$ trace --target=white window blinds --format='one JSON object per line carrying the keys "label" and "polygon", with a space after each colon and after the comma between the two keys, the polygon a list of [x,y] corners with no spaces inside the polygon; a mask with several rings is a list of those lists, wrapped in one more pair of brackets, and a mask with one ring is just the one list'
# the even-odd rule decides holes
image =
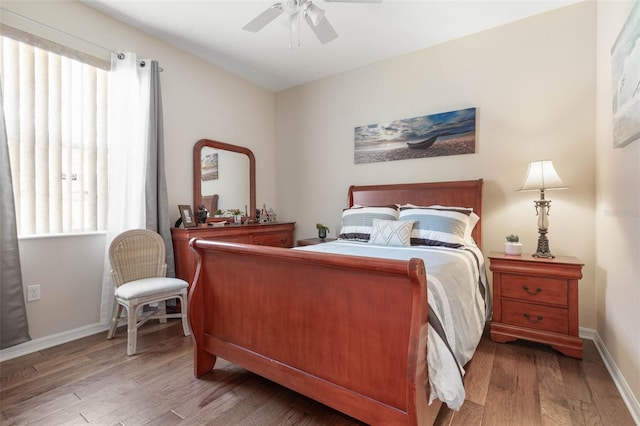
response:
{"label": "white window blinds", "polygon": [[19,236],[97,231],[105,230],[107,189],[107,97],[108,71],[5,37],[0,37],[0,65],[5,113]]}

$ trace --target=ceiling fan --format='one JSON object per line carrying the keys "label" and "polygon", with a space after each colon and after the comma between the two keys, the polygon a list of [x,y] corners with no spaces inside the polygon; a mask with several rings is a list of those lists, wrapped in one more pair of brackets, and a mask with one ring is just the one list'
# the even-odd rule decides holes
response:
{"label": "ceiling fan", "polygon": [[[322,44],[325,44],[337,38],[337,33],[326,18],[324,10],[313,4],[311,0],[284,0],[273,4],[243,27],[244,31],[257,32],[281,15],[283,15],[287,21],[290,33],[290,39],[289,48],[292,48],[295,34],[297,33],[297,45],[300,46],[300,25],[301,19],[304,19]],[[358,3],[379,3],[383,0],[323,0],[327,2]]]}

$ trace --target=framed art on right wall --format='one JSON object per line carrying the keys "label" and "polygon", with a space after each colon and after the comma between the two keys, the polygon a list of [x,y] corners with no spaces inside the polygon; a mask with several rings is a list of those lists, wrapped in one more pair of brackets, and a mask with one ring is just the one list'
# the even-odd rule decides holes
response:
{"label": "framed art on right wall", "polygon": [[614,43],[611,52],[612,76],[612,85],[613,95],[612,99],[613,117],[613,148],[621,148],[636,140],[640,139],[640,1],[637,1]]}

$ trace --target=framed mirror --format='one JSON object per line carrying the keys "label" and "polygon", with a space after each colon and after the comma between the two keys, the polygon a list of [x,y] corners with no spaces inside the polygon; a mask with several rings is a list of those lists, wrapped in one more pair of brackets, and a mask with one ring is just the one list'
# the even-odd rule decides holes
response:
{"label": "framed mirror", "polygon": [[193,154],[193,163],[194,177],[193,192],[194,206],[197,212],[199,205],[204,204],[210,213],[210,217],[213,217],[217,210],[221,210],[228,216],[227,211],[233,209],[240,209],[244,217],[246,207],[250,221],[255,220],[256,202],[255,179],[255,157],[250,149],[243,147],[207,139],[201,139],[195,144]]}

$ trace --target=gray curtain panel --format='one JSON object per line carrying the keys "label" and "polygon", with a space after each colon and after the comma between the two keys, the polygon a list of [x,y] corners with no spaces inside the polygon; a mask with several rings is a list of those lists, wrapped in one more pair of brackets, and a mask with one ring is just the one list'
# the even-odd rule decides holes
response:
{"label": "gray curtain panel", "polygon": [[17,226],[7,136],[4,114],[2,90],[0,86],[0,350],[31,340],[29,334],[22,281],[17,232]]}
{"label": "gray curtain panel", "polygon": [[167,277],[175,277],[175,268],[174,255],[170,230],[171,222],[169,215],[168,200],[165,173],[163,118],[159,65],[157,61],[150,61],[151,72],[150,81],[149,137],[147,157],[146,183],[145,187],[146,209],[146,228],[157,231],[164,239],[166,248]]}

